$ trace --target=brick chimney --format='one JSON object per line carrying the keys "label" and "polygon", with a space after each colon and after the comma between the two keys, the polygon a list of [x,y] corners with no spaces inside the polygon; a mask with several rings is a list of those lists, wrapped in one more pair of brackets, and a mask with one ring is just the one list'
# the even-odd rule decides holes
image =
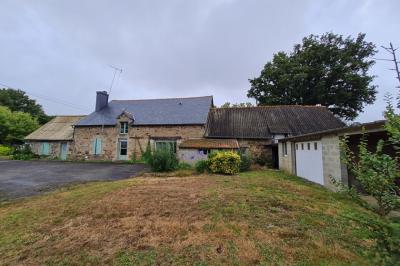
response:
{"label": "brick chimney", "polygon": [[105,91],[97,91],[96,102],[95,112],[99,111],[104,108],[108,105],[108,96],[109,96],[107,92]]}

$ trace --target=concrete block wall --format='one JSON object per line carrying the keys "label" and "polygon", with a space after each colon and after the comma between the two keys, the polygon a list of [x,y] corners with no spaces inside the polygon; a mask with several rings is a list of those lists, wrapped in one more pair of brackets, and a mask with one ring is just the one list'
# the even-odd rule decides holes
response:
{"label": "concrete block wall", "polygon": [[283,150],[283,144],[281,141],[278,145],[279,163],[279,169],[280,169],[290,174],[295,174],[295,156],[294,143],[292,142],[286,142],[287,144],[287,155],[284,155]]}
{"label": "concrete block wall", "polygon": [[339,181],[341,181],[343,177],[342,176],[343,169],[342,168],[340,145],[340,140],[338,136],[334,135],[328,135],[321,138],[322,145],[323,167],[324,182],[324,186],[332,190],[338,189],[333,185],[331,181],[331,177]]}

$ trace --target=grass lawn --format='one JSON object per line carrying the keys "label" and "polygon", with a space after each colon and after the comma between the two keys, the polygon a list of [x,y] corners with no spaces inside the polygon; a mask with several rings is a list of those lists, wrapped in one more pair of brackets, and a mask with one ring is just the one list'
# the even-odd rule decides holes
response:
{"label": "grass lawn", "polygon": [[365,253],[374,242],[368,239],[369,229],[346,218],[351,214],[361,214],[367,217],[377,216],[346,199],[317,186],[276,171],[255,171],[233,176],[205,176],[157,178],[139,178],[109,182],[100,182],[81,185],[47,194],[0,206],[0,264],[96,265],[101,264],[128,265],[134,264],[143,265],[164,264],[211,265],[225,264],[234,265],[254,264],[265,265],[343,265],[347,264],[360,265],[372,264]]}

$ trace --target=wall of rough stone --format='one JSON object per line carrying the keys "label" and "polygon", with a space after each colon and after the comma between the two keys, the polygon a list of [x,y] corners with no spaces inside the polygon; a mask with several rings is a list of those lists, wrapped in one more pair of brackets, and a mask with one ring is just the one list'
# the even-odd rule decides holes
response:
{"label": "wall of rough stone", "polygon": [[258,159],[256,158],[262,158],[262,159],[267,161],[269,166],[271,166],[272,160],[272,151],[271,146],[266,146],[271,144],[273,140],[263,140],[243,139],[237,139],[240,147],[243,148],[248,148],[248,151],[254,162]]}
{"label": "wall of rough stone", "polygon": [[[202,138],[204,134],[204,126],[198,125],[168,126],[130,126],[129,129],[128,134],[120,134],[119,123],[118,126],[108,127],[103,127],[99,126],[93,127],[76,127],[74,135],[75,143],[75,148],[74,153],[76,159],[99,160],[118,160],[118,139],[126,139],[128,143],[128,158],[136,157],[136,159],[140,159],[142,153],[146,148],[149,140],[153,150],[154,148],[155,139],[170,138],[175,138],[177,142],[177,150],[181,141],[190,138]],[[98,155],[94,155],[92,151],[92,141],[97,137],[102,139],[102,153]]]}
{"label": "wall of rough stone", "polygon": [[32,150],[35,154],[39,154],[41,145],[41,143],[46,142],[48,142],[50,147],[49,150],[49,155],[48,157],[53,159],[58,158],[60,158],[60,154],[61,144],[63,143],[67,143],[68,145],[67,159],[68,159],[72,158],[73,148],[74,143],[71,141],[27,141],[26,144],[29,144]]}

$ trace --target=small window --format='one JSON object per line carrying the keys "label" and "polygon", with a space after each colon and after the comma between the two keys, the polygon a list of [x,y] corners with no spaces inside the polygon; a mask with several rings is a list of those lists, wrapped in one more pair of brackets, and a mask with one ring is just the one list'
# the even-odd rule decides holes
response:
{"label": "small window", "polygon": [[174,153],[176,153],[176,141],[157,141],[155,144],[155,148],[156,150],[169,149]]}
{"label": "small window", "polygon": [[94,155],[98,155],[102,153],[102,139],[100,138],[95,138],[92,142],[92,151]]}
{"label": "small window", "polygon": [[307,143],[307,149],[310,150],[310,143]]}
{"label": "small window", "polygon": [[283,142],[282,145],[282,151],[283,155],[287,155],[287,142]]}
{"label": "small window", "polygon": [[198,152],[199,150],[199,154],[204,155],[206,155],[210,153],[210,150],[208,149],[199,149]]}
{"label": "small window", "polygon": [[123,134],[127,134],[128,132],[128,122],[121,122],[120,125],[120,133]]}
{"label": "small window", "polygon": [[318,143],[316,142],[314,142],[314,149],[317,150],[318,150]]}
{"label": "small window", "polygon": [[296,149],[297,151],[298,149],[298,144],[295,145]]}
{"label": "small window", "polygon": [[301,143],[301,150],[304,150],[304,143]]}

